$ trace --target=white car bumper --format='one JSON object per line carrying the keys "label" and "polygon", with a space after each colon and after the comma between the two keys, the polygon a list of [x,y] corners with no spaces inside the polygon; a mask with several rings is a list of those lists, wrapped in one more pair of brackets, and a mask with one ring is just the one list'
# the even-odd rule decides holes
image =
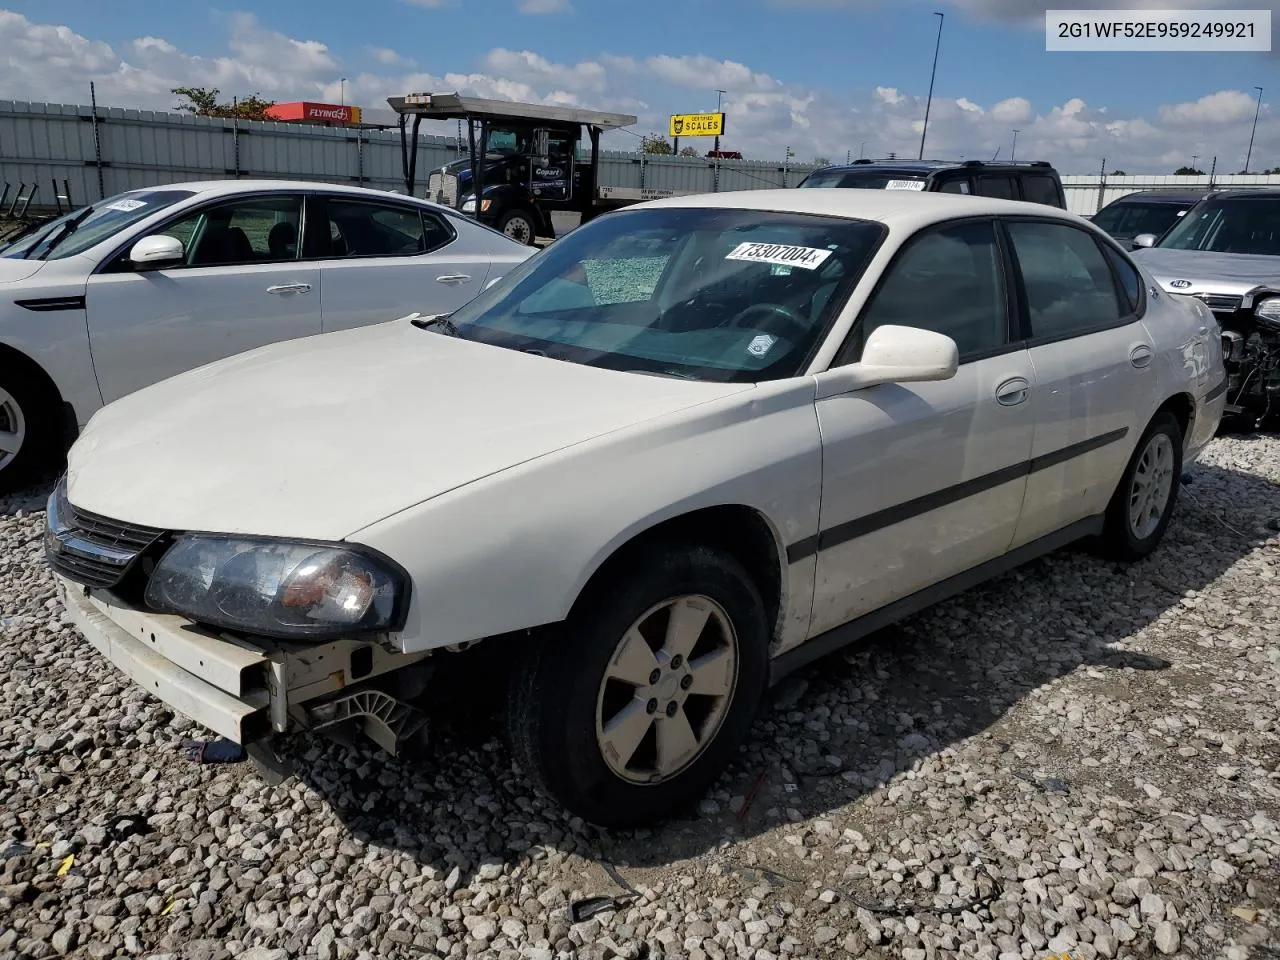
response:
{"label": "white car bumper", "polygon": [[[183,715],[242,745],[293,729],[315,728],[350,719],[366,718],[372,712],[396,735],[404,716],[390,716],[388,699],[363,687],[364,682],[416,663],[429,654],[404,655],[363,639],[341,640],[321,644],[287,645],[264,641],[259,645],[207,632],[183,618],[134,610],[112,604],[99,593],[55,573],[62,599],[71,619],[90,644],[133,681]],[[366,725],[366,733],[394,753],[395,740]]]}

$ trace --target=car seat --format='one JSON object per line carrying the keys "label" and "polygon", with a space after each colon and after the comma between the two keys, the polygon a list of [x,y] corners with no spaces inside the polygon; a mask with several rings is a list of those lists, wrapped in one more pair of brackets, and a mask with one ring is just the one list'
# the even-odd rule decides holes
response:
{"label": "car seat", "polygon": [[293,223],[286,221],[281,221],[273,226],[268,234],[267,242],[270,254],[273,259],[292,259],[296,256],[297,230]]}

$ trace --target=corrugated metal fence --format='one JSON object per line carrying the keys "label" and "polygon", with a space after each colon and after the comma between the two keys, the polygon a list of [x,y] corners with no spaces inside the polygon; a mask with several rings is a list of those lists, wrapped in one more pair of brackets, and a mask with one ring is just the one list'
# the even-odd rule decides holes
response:
{"label": "corrugated metal fence", "polygon": [[[369,130],[269,122],[236,121],[159,112],[0,100],[0,179],[16,190],[19,183],[40,188],[32,206],[51,207],[65,180],[75,206],[126,190],[185,180],[233,178],[282,178],[356,184],[379,189],[403,191],[401,144],[399,129]],[[758,161],[721,161],[608,151],[602,157],[601,184],[646,189],[708,192],[793,186],[813,168]],[[416,193],[424,194],[428,171],[461,156],[455,139],[423,136],[420,142]]]}
{"label": "corrugated metal fence", "polygon": [[[0,181],[16,191],[20,183],[38,188],[32,208],[51,208],[65,181],[73,206],[126,190],[184,180],[271,177],[357,184],[387,190],[403,190],[400,131],[356,130],[350,128],[224,120],[172,113],[0,100]],[[601,185],[695,192],[728,191],[795,186],[813,167],[764,161],[721,161],[606,151],[602,157]],[[1134,191],[1164,187],[1208,187],[1210,177],[1140,176],[1110,177],[1062,176],[1071,211],[1090,215],[1112,200]],[[424,194],[428,171],[462,155],[454,138],[422,137],[418,161],[418,193]],[[1280,185],[1280,176],[1234,175],[1213,177],[1214,186]]]}

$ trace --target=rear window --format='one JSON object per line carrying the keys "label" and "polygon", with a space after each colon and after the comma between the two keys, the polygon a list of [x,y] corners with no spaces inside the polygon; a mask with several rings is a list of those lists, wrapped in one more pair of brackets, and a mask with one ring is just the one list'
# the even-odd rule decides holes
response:
{"label": "rear window", "polygon": [[1045,175],[1023,175],[1022,180],[1023,199],[1027,201],[1055,206],[1061,206],[1061,200],[1056,182],[1052,177]]}
{"label": "rear window", "polygon": [[926,187],[926,176],[918,174],[879,170],[830,170],[828,171],[815,171],[799,185],[804,188],[825,188],[884,189],[923,191]]}
{"label": "rear window", "polygon": [[1182,217],[1191,204],[1153,203],[1121,200],[1107,206],[1093,217],[1092,222],[1113,236],[1133,237],[1146,233],[1160,236]]}

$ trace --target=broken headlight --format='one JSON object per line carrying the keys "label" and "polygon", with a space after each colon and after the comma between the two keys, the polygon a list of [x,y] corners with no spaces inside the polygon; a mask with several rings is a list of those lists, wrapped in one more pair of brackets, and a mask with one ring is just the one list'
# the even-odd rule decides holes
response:
{"label": "broken headlight", "polygon": [[273,637],[323,638],[400,629],[407,595],[407,577],[392,562],[346,545],[309,544],[259,539],[205,535],[182,535],[164,554],[150,576],[145,594],[146,604],[157,611],[175,613],[204,624]]}

